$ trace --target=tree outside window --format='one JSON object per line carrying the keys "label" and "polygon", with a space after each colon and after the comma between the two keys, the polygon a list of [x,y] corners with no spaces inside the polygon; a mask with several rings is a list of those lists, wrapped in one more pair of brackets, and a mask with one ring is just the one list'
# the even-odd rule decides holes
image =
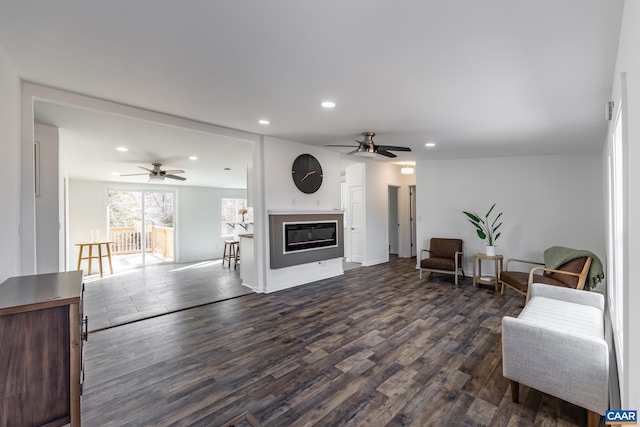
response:
{"label": "tree outside window", "polygon": [[235,231],[235,227],[237,223],[253,223],[253,209],[248,207],[246,199],[223,199],[221,201],[221,235],[226,236],[233,235]]}

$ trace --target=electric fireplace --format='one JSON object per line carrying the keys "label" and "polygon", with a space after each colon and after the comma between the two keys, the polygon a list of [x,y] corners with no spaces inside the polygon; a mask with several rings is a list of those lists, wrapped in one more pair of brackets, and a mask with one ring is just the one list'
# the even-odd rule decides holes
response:
{"label": "electric fireplace", "polygon": [[325,211],[319,212],[310,211],[306,212],[269,212],[269,242],[270,264],[271,268],[275,269],[344,257],[343,233],[344,223],[344,215],[342,211]]}
{"label": "electric fireplace", "polygon": [[283,223],[284,242],[283,247],[283,253],[315,250],[323,248],[338,247],[338,233],[337,235],[338,222],[336,219],[331,221],[318,221],[286,222]]}

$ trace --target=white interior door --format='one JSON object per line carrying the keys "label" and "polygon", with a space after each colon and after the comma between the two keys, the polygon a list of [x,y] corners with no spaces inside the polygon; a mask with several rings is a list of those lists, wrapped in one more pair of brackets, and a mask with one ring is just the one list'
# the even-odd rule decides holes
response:
{"label": "white interior door", "polygon": [[343,223],[343,229],[344,251],[344,259],[350,263],[350,248],[351,246],[349,228],[350,228],[349,207],[348,200],[349,195],[347,191],[348,190],[346,182],[341,182],[341,208],[344,212]]}
{"label": "white interior door", "polygon": [[350,238],[350,246],[351,250],[350,257],[350,262],[362,263],[363,259],[364,241],[364,215],[363,192],[362,186],[350,186],[350,199],[349,220],[350,226],[349,230]]}
{"label": "white interior door", "polygon": [[388,189],[388,227],[389,253],[397,255],[399,254],[399,210],[398,199],[399,187],[389,186]]}
{"label": "white interior door", "polygon": [[410,186],[410,231],[411,239],[410,237],[411,251],[411,256],[413,257],[417,256],[417,246],[416,242],[417,238],[416,225],[416,186]]}

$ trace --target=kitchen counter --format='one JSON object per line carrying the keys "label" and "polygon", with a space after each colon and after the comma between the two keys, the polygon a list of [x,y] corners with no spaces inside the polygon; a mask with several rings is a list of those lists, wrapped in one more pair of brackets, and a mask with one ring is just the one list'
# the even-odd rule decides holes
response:
{"label": "kitchen counter", "polygon": [[240,277],[243,285],[249,287],[255,291],[257,291],[257,272],[255,267],[254,234],[252,233],[238,234],[240,250]]}

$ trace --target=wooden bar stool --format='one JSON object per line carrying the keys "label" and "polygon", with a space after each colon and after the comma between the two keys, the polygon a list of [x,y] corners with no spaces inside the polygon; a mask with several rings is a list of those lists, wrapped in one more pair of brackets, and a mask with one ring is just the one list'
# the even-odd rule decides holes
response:
{"label": "wooden bar stool", "polygon": [[[113,271],[110,246],[115,242],[111,241],[99,241],[97,242],[87,242],[77,243],[74,245],[79,247],[79,253],[77,265],[77,270],[81,270],[81,264],[83,260],[88,260],[88,275],[92,275],[92,260],[95,259],[98,261],[100,278],[103,278],[103,266],[102,264],[103,258],[107,258],[111,275]],[[88,256],[83,256],[84,248],[88,246]],[[93,246],[96,246],[98,251],[98,256],[94,255],[93,250]],[[102,248],[103,244],[107,253],[103,253]]]}
{"label": "wooden bar stool", "polygon": [[234,270],[237,263],[239,252],[239,241],[233,240],[225,240],[224,243],[225,244],[223,252],[222,265],[224,266],[225,262],[228,262],[228,266],[230,267],[232,258],[234,261]]}

